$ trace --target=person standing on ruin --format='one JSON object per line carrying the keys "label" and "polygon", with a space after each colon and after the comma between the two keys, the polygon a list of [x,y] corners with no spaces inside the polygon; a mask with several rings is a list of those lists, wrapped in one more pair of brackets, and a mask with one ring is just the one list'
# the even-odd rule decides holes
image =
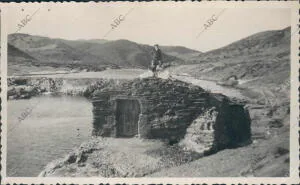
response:
{"label": "person standing on ruin", "polygon": [[161,68],[162,62],[162,54],[160,49],[157,43],[156,45],[155,43],[154,47],[153,56],[151,64],[151,69],[153,73],[153,76],[156,77],[157,77],[157,71],[160,66]]}

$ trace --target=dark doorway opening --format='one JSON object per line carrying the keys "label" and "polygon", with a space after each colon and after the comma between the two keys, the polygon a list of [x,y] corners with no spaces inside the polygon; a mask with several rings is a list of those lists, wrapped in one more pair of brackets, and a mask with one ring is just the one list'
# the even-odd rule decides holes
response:
{"label": "dark doorway opening", "polygon": [[121,99],[117,100],[116,120],[117,132],[117,137],[133,137],[137,135],[138,135],[138,124],[140,112],[140,105],[138,101],[137,100],[125,99]]}

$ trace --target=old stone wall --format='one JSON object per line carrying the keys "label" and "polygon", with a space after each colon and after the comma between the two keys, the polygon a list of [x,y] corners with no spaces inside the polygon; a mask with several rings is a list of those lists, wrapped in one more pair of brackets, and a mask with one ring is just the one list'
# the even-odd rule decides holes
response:
{"label": "old stone wall", "polygon": [[200,117],[204,119],[207,112],[213,110],[215,115],[213,120],[202,121],[205,132],[199,132],[204,141],[210,131],[209,140],[209,148],[216,150],[232,146],[237,146],[237,143],[241,143],[249,140],[251,135],[250,126],[250,119],[248,114],[241,104],[230,101],[228,98],[220,94],[215,94],[209,93],[197,86],[171,79],[145,78],[122,83],[114,86],[103,87],[95,91],[93,95],[94,131],[94,135],[117,137],[116,109],[117,105],[117,100],[122,99],[130,99],[137,100],[140,104],[140,114],[138,120],[138,136],[142,138],[159,139],[167,140],[170,143],[176,143],[183,139],[187,134],[188,128]]}

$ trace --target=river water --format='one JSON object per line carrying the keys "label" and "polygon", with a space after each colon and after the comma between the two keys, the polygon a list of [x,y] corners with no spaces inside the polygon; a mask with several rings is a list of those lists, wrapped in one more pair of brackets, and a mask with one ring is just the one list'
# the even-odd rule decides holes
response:
{"label": "river water", "polygon": [[[12,100],[8,101],[8,141],[7,145],[8,149],[7,154],[7,175],[11,177],[16,176],[33,177],[38,175],[49,162],[62,157],[71,151],[74,147],[78,147],[82,143],[91,137],[92,129],[92,104],[86,99],[82,97],[54,96],[48,95],[33,98],[28,100]],[[30,112],[26,108],[33,108],[29,115],[24,117],[20,116],[25,112]]]}

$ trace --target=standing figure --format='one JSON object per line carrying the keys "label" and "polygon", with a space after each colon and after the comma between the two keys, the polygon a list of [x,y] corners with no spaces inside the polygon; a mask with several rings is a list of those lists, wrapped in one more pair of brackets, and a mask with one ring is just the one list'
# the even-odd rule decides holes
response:
{"label": "standing figure", "polygon": [[159,66],[160,68],[162,64],[161,60],[162,58],[162,54],[160,49],[158,45],[156,43],[154,46],[153,56],[151,64],[151,69],[153,73],[153,76],[156,77],[157,77],[157,70]]}

